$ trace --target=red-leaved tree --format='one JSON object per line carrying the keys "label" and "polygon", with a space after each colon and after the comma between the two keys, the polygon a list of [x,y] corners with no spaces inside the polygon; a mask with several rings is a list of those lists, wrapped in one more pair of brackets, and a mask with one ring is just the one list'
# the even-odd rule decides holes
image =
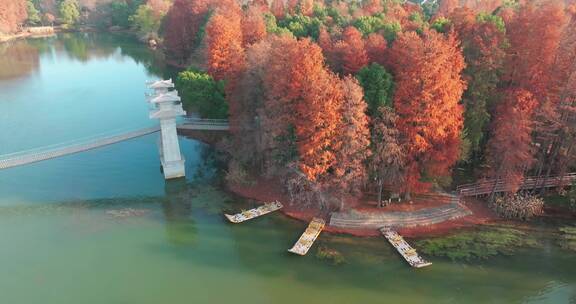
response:
{"label": "red-leaved tree", "polygon": [[518,190],[523,180],[524,173],[534,161],[532,150],[532,144],[531,133],[533,129],[532,115],[537,103],[530,92],[522,89],[509,89],[505,94],[504,99],[497,109],[497,113],[492,128],[492,136],[489,141],[487,148],[487,162],[489,166],[489,175],[499,181],[504,180],[508,187],[506,190],[513,193]]}
{"label": "red-leaved tree", "polygon": [[426,29],[421,36],[414,32],[407,32],[399,35],[391,50],[391,55],[396,75],[396,90],[394,98],[394,106],[399,117],[397,124],[402,136],[406,154],[406,189],[408,194],[413,190],[419,189],[420,179],[424,173],[428,177],[442,177],[450,174],[450,168],[458,160],[460,140],[463,123],[463,109],[459,102],[466,85],[460,75],[465,66],[461,48],[454,34],[446,36]]}
{"label": "red-leaved tree", "polygon": [[336,142],[335,153],[337,161],[334,163],[333,172],[332,183],[336,185],[335,189],[347,193],[359,193],[367,178],[366,166],[365,161],[370,155],[369,144],[370,146],[370,132],[368,128],[367,105],[363,96],[363,90],[356,79],[351,76],[346,76],[341,82],[343,93],[343,99],[340,111],[341,115],[341,119],[336,136]]}
{"label": "red-leaved tree", "polygon": [[223,13],[219,11],[212,16],[206,26],[207,57],[208,72],[214,79],[219,80],[225,79],[229,76],[243,69],[244,55],[244,50],[242,46],[241,17],[235,13],[229,14]]}
{"label": "red-leaved tree", "polygon": [[199,31],[206,18],[209,9],[208,4],[205,0],[192,1],[188,0],[175,0],[172,6],[165,17],[164,44],[166,48],[167,56],[170,60],[174,60],[178,64],[185,64],[190,56],[194,48],[200,43],[199,38]]}
{"label": "red-leaved tree", "polygon": [[241,24],[242,25],[243,41],[243,45],[246,46],[257,42],[263,39],[266,35],[266,26],[264,18],[260,7],[250,6],[244,13]]}
{"label": "red-leaved tree", "polygon": [[387,42],[383,36],[379,34],[375,33],[370,33],[366,38],[365,44],[366,48],[367,55],[369,59],[369,62],[374,62],[379,64],[383,66],[388,66],[387,53]]}
{"label": "red-leaved tree", "polygon": [[342,68],[338,71],[346,74],[355,74],[363,67],[367,65],[369,61],[362,35],[355,27],[349,26],[344,31],[342,35],[342,39],[334,44],[334,51],[336,54],[338,62],[337,66]]}

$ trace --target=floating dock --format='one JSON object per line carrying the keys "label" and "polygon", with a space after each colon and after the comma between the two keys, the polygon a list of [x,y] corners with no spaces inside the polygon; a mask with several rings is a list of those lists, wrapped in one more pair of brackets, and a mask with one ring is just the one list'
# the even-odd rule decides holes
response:
{"label": "floating dock", "polygon": [[300,255],[304,256],[309,250],[321,232],[325,225],[325,221],[320,218],[313,218],[304,232],[300,237],[293,247],[287,251]]}
{"label": "floating dock", "polygon": [[385,228],[380,228],[380,231],[392,245],[412,267],[417,268],[421,268],[432,265],[432,263],[425,260],[419,256],[415,249],[410,246],[397,232],[392,230],[389,228],[383,227]]}
{"label": "floating dock", "polygon": [[263,205],[256,208],[252,209],[236,214],[232,215],[226,214],[225,215],[228,220],[233,223],[239,223],[261,216],[273,212],[282,208],[284,206],[280,202],[276,201],[274,202],[266,203]]}

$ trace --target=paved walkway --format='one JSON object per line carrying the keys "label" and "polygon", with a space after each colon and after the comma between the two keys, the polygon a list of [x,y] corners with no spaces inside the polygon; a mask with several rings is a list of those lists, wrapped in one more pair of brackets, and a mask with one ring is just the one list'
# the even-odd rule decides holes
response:
{"label": "paved walkway", "polygon": [[423,226],[435,224],[464,217],[473,214],[466,206],[459,203],[459,197],[451,195],[451,199],[450,203],[443,206],[423,209],[410,212],[384,212],[380,213],[368,212],[363,212],[352,210],[344,212],[333,213],[330,220],[330,226],[342,228],[369,229],[378,229],[384,227],[408,227]]}

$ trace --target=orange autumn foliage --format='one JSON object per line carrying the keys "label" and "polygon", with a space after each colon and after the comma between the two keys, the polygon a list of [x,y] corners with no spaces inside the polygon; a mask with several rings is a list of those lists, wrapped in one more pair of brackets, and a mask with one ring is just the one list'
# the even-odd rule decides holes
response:
{"label": "orange autumn foliage", "polygon": [[261,13],[260,8],[251,6],[246,10],[244,14],[241,22],[243,38],[243,45],[245,46],[256,43],[264,38],[267,34],[265,21],[263,16]]}
{"label": "orange autumn foliage", "polygon": [[299,0],[286,0],[286,8],[288,12],[288,13],[292,14],[296,14],[299,4]]}
{"label": "orange autumn foliage", "polygon": [[170,1],[164,0],[147,0],[146,5],[148,5],[151,9],[153,13],[154,14],[158,17],[165,15],[166,12],[170,9],[171,5]]}
{"label": "orange autumn foliage", "polygon": [[219,80],[225,79],[230,76],[242,70],[244,65],[244,51],[242,44],[241,20],[239,15],[232,13],[227,14],[218,12],[211,17],[206,27],[207,60],[208,72],[214,79]]}
{"label": "orange autumn foliage", "polygon": [[269,131],[274,136],[279,136],[287,131],[288,126],[292,125],[295,131],[298,156],[298,166],[310,181],[315,181],[327,172],[335,161],[335,156],[332,150],[334,143],[334,136],[339,122],[339,110],[343,94],[338,85],[338,78],[324,67],[324,60],[320,47],[309,39],[297,40],[289,36],[271,37],[272,44],[269,62],[265,70],[265,85],[267,93],[266,106],[275,116]]}
{"label": "orange autumn foliage", "polygon": [[265,13],[270,11],[270,9],[269,4],[267,0],[255,0],[250,2],[249,7],[254,7],[258,9],[261,13]]}
{"label": "orange autumn foliage", "polygon": [[332,182],[339,191],[350,193],[359,193],[361,186],[365,184],[367,177],[365,162],[370,155],[369,144],[370,146],[370,132],[368,128],[367,104],[364,99],[364,93],[362,88],[354,77],[350,76],[346,76],[341,82],[341,87],[343,91],[343,99],[340,111],[341,119],[336,135],[335,154],[337,160],[333,167],[333,173]]}
{"label": "orange autumn foliage", "polygon": [[368,58],[370,62],[375,62],[383,66],[387,66],[388,62],[387,61],[387,52],[388,48],[387,46],[387,42],[383,36],[379,34],[375,33],[370,33],[366,38],[365,45]]}
{"label": "orange autumn foliage", "polygon": [[19,26],[23,24],[27,17],[27,2],[24,0],[2,0],[0,3],[0,33],[12,33],[18,30]]}
{"label": "orange autumn foliage", "polygon": [[450,34],[446,37],[432,30],[424,30],[422,37],[414,32],[401,33],[390,51],[396,75],[396,90],[394,98],[394,106],[399,117],[397,125],[403,139],[403,143],[406,153],[406,187],[408,192],[419,188],[421,184],[420,179],[424,172],[428,177],[443,176],[449,175],[449,170],[459,157],[460,137],[463,125],[463,108],[459,103],[466,85],[460,75],[465,66],[461,49],[454,34]]}
{"label": "orange autumn foliage", "polygon": [[361,34],[355,27],[349,26],[344,31],[342,35],[342,39],[334,44],[334,51],[336,54],[338,62],[337,66],[341,67],[341,71],[345,74],[355,74],[363,67],[367,65],[369,61],[364,41]]}
{"label": "orange autumn foliage", "polygon": [[164,37],[164,45],[167,51],[167,55],[171,60],[175,60],[179,64],[186,63],[192,51],[198,42],[196,40],[197,34],[208,12],[209,6],[207,2],[202,0],[197,1],[175,0],[172,6],[165,17],[165,26],[167,30]]}
{"label": "orange autumn foliage", "polygon": [[511,82],[513,86],[529,89],[538,101],[541,104],[546,97],[552,75],[550,71],[553,65],[563,28],[567,21],[565,13],[561,4],[553,2],[545,2],[542,6],[538,7],[532,4],[523,5],[507,27],[508,36],[510,43],[508,63],[506,79]]}
{"label": "orange autumn foliage", "polygon": [[362,8],[364,14],[369,16],[382,12],[384,9],[383,4],[382,6],[381,0],[370,0],[366,1]]}
{"label": "orange autumn foliage", "polygon": [[451,14],[455,9],[460,8],[468,8],[476,13],[483,12],[491,13],[501,6],[502,6],[503,0],[441,0],[438,8],[436,16],[447,16]]}
{"label": "orange autumn foliage", "polygon": [[538,104],[531,93],[522,89],[509,89],[505,94],[504,99],[497,109],[497,116],[493,123],[492,132],[492,136],[488,143],[487,152],[487,162],[489,166],[489,175],[500,180],[506,180],[510,187],[509,191],[513,193],[519,189],[523,179],[524,173],[534,161],[532,149],[531,133],[533,128],[532,114]]}
{"label": "orange autumn foliage", "polygon": [[286,11],[285,5],[283,0],[271,0],[271,11],[274,16],[278,19],[281,19],[285,17]]}
{"label": "orange autumn foliage", "polygon": [[300,13],[306,16],[310,16],[313,14],[314,2],[313,0],[300,0]]}

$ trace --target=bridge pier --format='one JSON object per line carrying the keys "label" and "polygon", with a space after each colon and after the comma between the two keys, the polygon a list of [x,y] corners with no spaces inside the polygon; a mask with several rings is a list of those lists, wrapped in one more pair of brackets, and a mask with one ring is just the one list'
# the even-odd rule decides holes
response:
{"label": "bridge pier", "polygon": [[159,153],[165,179],[171,179],[185,176],[185,161],[180,152],[176,124],[176,117],[186,115],[180,102],[180,98],[177,91],[169,91],[174,85],[171,80],[162,80],[149,84],[149,88],[154,90],[154,94],[149,98],[149,102],[155,106],[150,114],[150,118],[159,119],[161,133],[159,145]]}

